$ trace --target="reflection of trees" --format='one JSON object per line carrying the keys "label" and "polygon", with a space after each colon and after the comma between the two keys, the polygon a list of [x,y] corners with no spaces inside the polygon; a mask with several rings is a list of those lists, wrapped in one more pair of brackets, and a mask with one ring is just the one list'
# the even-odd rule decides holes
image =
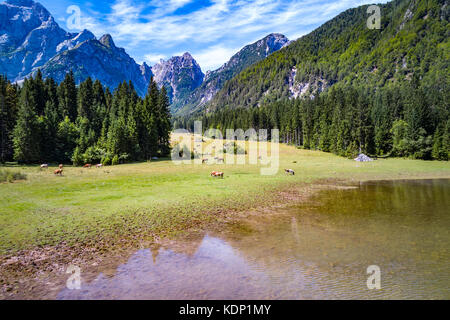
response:
{"label": "reflection of trees", "polygon": [[406,264],[419,268],[426,266],[426,261],[433,255],[444,258],[448,241],[449,216],[446,212],[450,206],[449,192],[450,186],[448,181],[409,181],[377,182],[362,184],[360,189],[324,190],[309,202],[293,209],[290,217],[286,218],[275,217],[262,220],[259,226],[254,228],[257,232],[236,239],[236,235],[227,239],[246,259],[271,270],[276,273],[287,272],[287,268],[309,263],[327,268],[374,264],[374,260],[387,265]]}

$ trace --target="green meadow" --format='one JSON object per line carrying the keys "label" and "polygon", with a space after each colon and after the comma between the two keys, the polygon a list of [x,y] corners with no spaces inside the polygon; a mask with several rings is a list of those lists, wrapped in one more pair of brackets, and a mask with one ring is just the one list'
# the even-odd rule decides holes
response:
{"label": "green meadow", "polygon": [[[141,235],[156,237],[172,236],[187,230],[192,232],[230,212],[249,209],[277,202],[278,192],[294,190],[329,181],[352,182],[366,180],[428,178],[450,178],[450,164],[445,162],[398,159],[387,159],[364,163],[360,163],[327,153],[297,149],[292,146],[280,145],[280,164],[278,174],[271,176],[260,175],[261,164],[256,165],[202,164],[176,164],[168,159],[98,168],[65,167],[63,177],[53,175],[56,164],[47,169],[41,169],[37,166],[7,168],[26,174],[26,180],[0,183],[0,254],[9,254],[25,249],[62,244],[94,244],[98,241],[106,241]],[[223,171],[225,175],[224,179],[212,178],[209,173],[214,170]],[[295,170],[295,176],[289,176],[283,172],[288,168]]]}

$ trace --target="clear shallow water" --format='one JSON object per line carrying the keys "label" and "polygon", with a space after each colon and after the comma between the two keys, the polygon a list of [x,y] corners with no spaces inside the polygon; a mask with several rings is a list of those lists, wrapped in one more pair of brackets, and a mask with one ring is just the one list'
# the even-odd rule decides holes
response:
{"label": "clear shallow water", "polygon": [[[82,284],[81,290],[64,289],[58,294],[58,299],[415,299],[450,299],[450,231],[450,180],[424,180],[418,181],[376,182],[364,183],[352,189],[326,190],[321,192],[306,204],[285,210],[277,215],[255,217],[218,235],[209,234],[198,240],[187,243],[180,247],[155,250],[145,249],[136,252],[111,275],[100,274],[91,282]],[[367,277],[366,270],[369,265],[378,265],[381,270],[381,290],[369,290],[366,285]]]}

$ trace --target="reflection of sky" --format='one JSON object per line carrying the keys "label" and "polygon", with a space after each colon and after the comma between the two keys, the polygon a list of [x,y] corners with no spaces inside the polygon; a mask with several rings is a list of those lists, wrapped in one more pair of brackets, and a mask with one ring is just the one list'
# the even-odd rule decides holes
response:
{"label": "reflection of sky", "polygon": [[[225,240],[205,235],[202,241],[178,244],[183,250],[160,250],[154,262],[151,250],[138,250],[126,263],[119,266],[112,278],[101,274],[91,283],[83,284],[80,291],[62,290],[57,298],[64,299],[120,298],[137,299],[357,299],[440,299],[448,297],[450,276],[448,271],[449,253],[448,249],[450,220],[448,213],[450,180],[423,181],[372,182],[356,188],[337,190],[325,190],[317,194],[312,201],[284,211],[280,215],[255,217],[255,221],[247,220],[253,231],[240,234],[237,230]],[[366,270],[369,265],[378,265],[381,269],[381,280],[382,290],[368,290],[366,284],[368,276]]]}
{"label": "reflection of sky", "polygon": [[[55,17],[60,26],[67,29],[65,21],[70,16],[65,10],[71,5],[78,5],[82,12],[82,21],[81,28],[91,30],[98,38],[105,33],[110,33],[118,46],[123,47],[139,63],[146,61],[149,65],[189,51],[199,63],[203,71],[214,70],[224,63],[242,47],[272,33],[283,33],[290,39],[295,39],[311,31],[346,9],[374,2],[373,0],[207,0],[117,0],[113,2],[109,0],[58,0],[39,0]],[[387,2],[386,0],[376,2]],[[78,30],[67,30],[74,32]]]}
{"label": "reflection of sky", "polygon": [[234,250],[229,244],[220,239],[206,236],[193,256],[166,250],[160,250],[155,263],[153,261],[152,252],[148,249],[138,251],[124,264],[118,267],[114,276],[110,277],[100,274],[95,280],[88,284],[82,283],[82,290],[72,290],[64,289],[57,298],[64,299],[128,298],[133,299],[181,299],[222,298],[231,299],[240,298],[244,299],[252,295],[256,298],[260,292],[255,285],[269,282],[263,272],[255,270],[241,257]]}

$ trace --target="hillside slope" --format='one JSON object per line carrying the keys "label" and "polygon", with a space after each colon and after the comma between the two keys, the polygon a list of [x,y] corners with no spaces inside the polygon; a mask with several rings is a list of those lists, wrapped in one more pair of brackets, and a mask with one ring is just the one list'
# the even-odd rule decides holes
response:
{"label": "hillside slope", "polygon": [[289,42],[288,38],[281,34],[271,34],[261,39],[246,46],[230,58],[230,60],[218,69],[207,73],[202,85],[195,90],[183,101],[179,101],[178,106],[177,114],[182,114],[191,113],[196,111],[210,101],[225,84],[229,80],[251,65],[264,59],[288,44]]}
{"label": "hillside slope", "polygon": [[450,40],[450,29],[448,24],[449,12],[448,0],[396,0],[381,6],[381,30],[367,28],[367,5],[345,11],[322,26],[260,62],[253,65],[225,84],[207,107],[210,112],[222,108],[255,107],[264,103],[286,98],[315,95],[329,87],[338,84],[361,86],[383,87],[410,79],[414,73],[422,78],[423,84],[439,81],[449,82]]}
{"label": "hillside slope", "polygon": [[172,110],[176,110],[178,105],[184,101],[188,95],[202,84],[204,77],[204,75],[199,65],[190,53],[186,52],[181,56],[175,56],[166,61],[162,60],[151,68],[155,76],[155,80],[160,87],[164,86],[168,93]]}
{"label": "hillside slope", "polygon": [[81,83],[88,77],[99,80],[112,89],[116,88],[121,81],[132,81],[138,92],[142,97],[146,92],[148,84],[152,75],[151,68],[145,64],[139,65],[122,49],[115,46],[111,36],[107,35],[98,40],[90,31],[84,30],[78,33],[68,33],[58,25],[50,12],[39,3],[32,0],[8,0],[0,4],[0,74],[15,82],[19,82],[36,73],[40,67],[45,78],[51,77],[60,83],[69,71],[73,70],[77,84]]}
{"label": "hillside slope", "polygon": [[52,78],[59,83],[63,81],[68,70],[73,70],[77,85],[89,77],[100,80],[102,83],[110,88],[116,88],[123,80],[131,81],[139,95],[144,96],[147,90],[148,84],[152,75],[152,71],[145,63],[140,66],[126,52],[123,48],[116,47],[110,35],[105,35],[98,40],[94,38],[81,43],[70,50],[64,51],[54,57],[44,65],[41,69],[44,78]]}

